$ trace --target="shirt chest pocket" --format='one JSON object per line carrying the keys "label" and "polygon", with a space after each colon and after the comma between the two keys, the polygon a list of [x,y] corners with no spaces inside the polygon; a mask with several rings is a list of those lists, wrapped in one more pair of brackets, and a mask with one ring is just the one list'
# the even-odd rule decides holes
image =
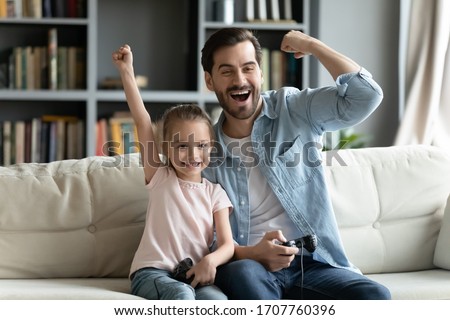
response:
{"label": "shirt chest pocket", "polygon": [[321,164],[320,149],[321,145],[314,142],[307,143],[303,143],[298,136],[291,144],[286,142],[279,148],[280,154],[275,158],[276,166],[275,171],[277,176],[284,182],[288,183],[294,189],[308,183],[313,180],[314,176],[319,172],[318,168]]}

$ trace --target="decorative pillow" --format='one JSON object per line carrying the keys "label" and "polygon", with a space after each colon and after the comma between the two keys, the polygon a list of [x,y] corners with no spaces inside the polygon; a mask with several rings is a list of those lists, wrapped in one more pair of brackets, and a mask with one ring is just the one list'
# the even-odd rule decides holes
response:
{"label": "decorative pillow", "polygon": [[434,257],[434,262],[435,266],[446,269],[450,269],[450,209],[450,197],[449,195],[447,202],[441,227],[436,246]]}

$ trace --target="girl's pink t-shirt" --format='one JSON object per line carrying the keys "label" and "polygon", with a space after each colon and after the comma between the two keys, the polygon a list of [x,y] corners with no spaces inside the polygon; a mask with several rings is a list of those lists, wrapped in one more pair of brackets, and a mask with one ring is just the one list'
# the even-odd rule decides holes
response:
{"label": "girl's pink t-shirt", "polygon": [[231,213],[232,205],[226,193],[219,184],[214,184],[203,178],[201,183],[189,182],[179,179],[173,169],[166,167],[161,167],[157,171],[151,181],[145,186],[149,193],[149,200],[144,231],[140,243],[133,260],[130,271],[130,275],[141,268],[150,267],[172,271],[177,264],[182,260],[189,257],[196,263],[209,253],[209,249],[214,239],[213,213],[221,209],[228,208],[227,214]]}

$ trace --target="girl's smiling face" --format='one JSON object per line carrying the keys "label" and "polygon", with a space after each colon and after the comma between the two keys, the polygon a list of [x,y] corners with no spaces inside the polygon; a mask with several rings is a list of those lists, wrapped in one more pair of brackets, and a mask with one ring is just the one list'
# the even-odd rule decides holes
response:
{"label": "girl's smiling face", "polygon": [[212,142],[209,125],[204,122],[196,120],[177,120],[172,125],[168,137],[164,140],[169,141],[168,152],[168,159],[175,170],[178,177],[183,180],[194,182],[201,182],[201,171],[208,166]]}

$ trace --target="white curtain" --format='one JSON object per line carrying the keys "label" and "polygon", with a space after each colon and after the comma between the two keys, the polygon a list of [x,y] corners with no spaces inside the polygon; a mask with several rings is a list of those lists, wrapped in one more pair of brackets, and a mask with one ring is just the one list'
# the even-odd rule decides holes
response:
{"label": "white curtain", "polygon": [[400,43],[399,57],[400,67],[400,125],[395,140],[394,145],[419,144],[424,144],[450,148],[450,52],[449,48],[450,38],[450,0],[401,0]]}

